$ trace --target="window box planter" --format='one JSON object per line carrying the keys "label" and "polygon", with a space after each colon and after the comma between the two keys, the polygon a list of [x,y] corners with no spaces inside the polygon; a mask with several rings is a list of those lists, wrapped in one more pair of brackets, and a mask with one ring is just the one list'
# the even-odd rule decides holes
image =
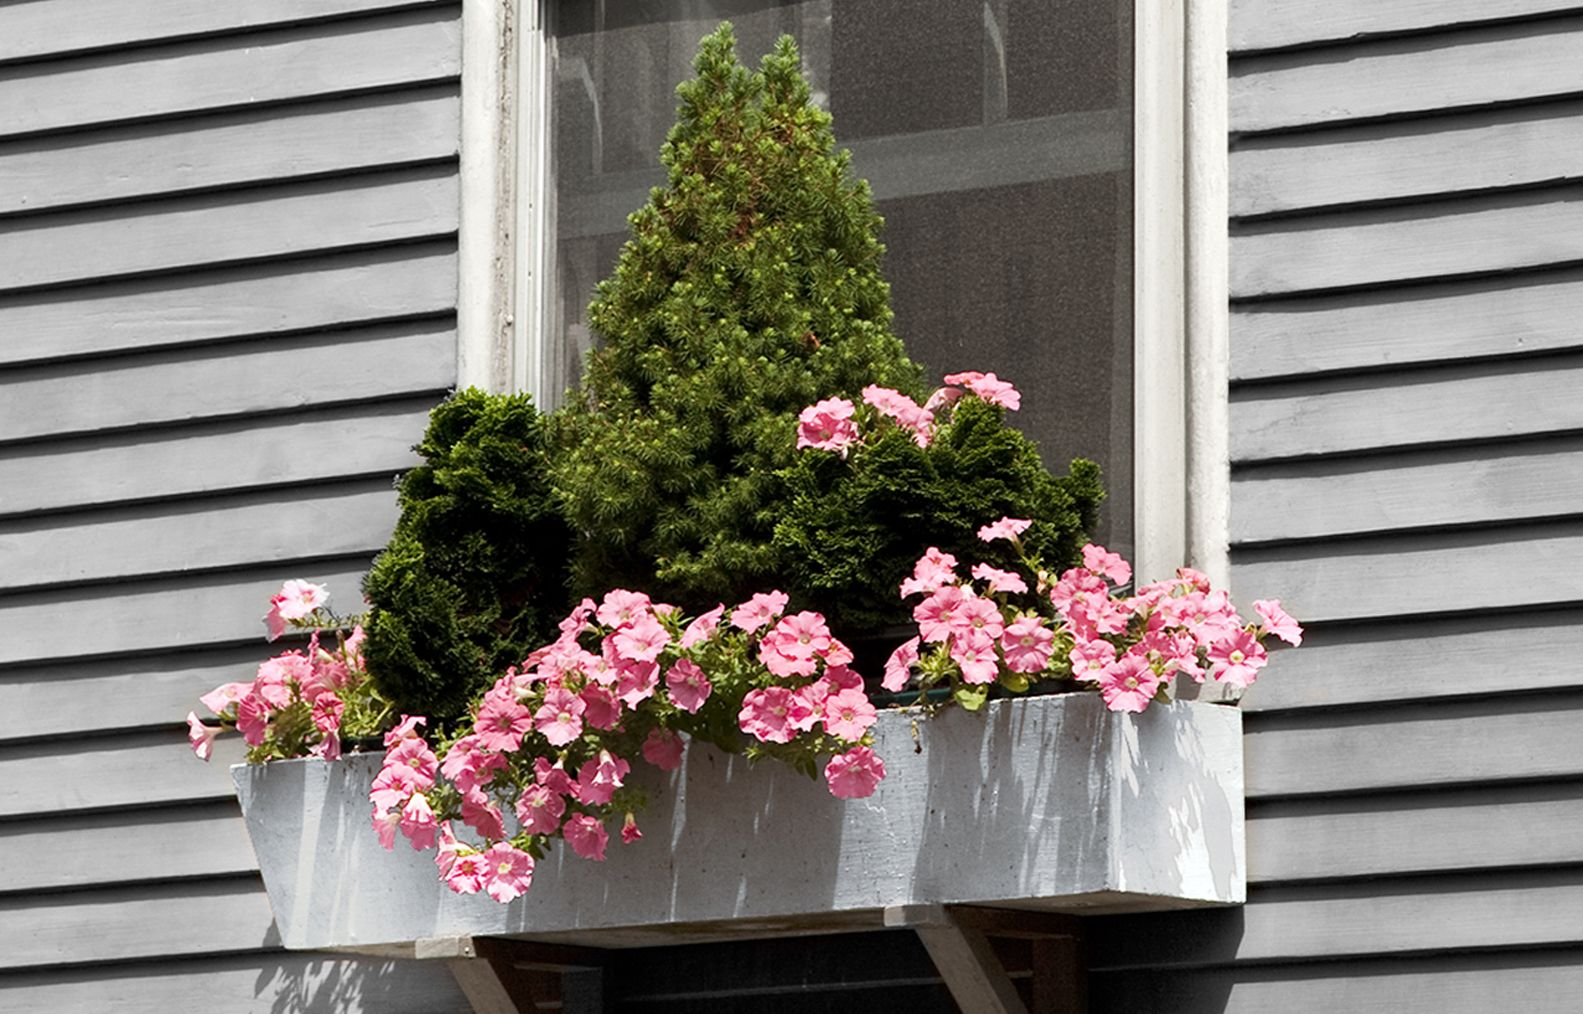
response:
{"label": "window box planter", "polygon": [[340,761],[298,760],[232,768],[242,808],[285,947],[410,954],[411,943],[432,938],[490,936],[607,948],[884,926],[886,913],[953,903],[1083,914],[1233,904],[1245,899],[1241,715],[1233,708],[1191,701],[1155,707],[1139,717],[1107,712],[1096,694],[994,701],[979,715],[953,709],[932,720],[917,720],[908,711],[884,711],[873,731],[890,773],[871,798],[834,799],[824,785],[769,762],[754,768],[709,746],[693,743],[679,772],[644,771],[651,803],[643,815],[644,840],[626,847],[612,842],[606,863],[587,862],[560,847],[540,864],[531,891],[510,905],[450,892],[438,881],[432,857],[398,841],[395,853],[384,852],[370,827],[367,792],[381,755],[351,755]]}

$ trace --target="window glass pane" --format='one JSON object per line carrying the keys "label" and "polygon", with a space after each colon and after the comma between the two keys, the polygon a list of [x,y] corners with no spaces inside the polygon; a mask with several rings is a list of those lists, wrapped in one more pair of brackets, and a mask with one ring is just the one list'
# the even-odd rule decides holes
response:
{"label": "window glass pane", "polygon": [[797,37],[816,100],[832,111],[838,144],[852,149],[854,171],[870,181],[882,216],[897,332],[933,375],[965,369],[992,370],[1024,391],[1023,410],[1010,418],[1038,442],[1047,462],[1059,470],[1073,456],[1092,457],[1104,466],[1110,494],[1100,539],[1130,557],[1132,550],[1132,0],[668,0],[561,0],[551,6],[554,41],[555,290],[551,326],[562,341],[546,353],[562,386],[575,386],[590,343],[585,312],[595,283],[611,271],[626,233],[625,219],[664,178],[656,156],[674,117],[675,86],[688,76],[698,40],[725,18],[734,22],[743,61],[754,66],[781,33]]}

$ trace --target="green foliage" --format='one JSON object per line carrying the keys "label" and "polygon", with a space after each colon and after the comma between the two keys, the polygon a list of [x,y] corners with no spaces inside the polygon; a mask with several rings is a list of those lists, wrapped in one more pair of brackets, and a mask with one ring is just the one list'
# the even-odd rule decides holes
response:
{"label": "green foliage", "polygon": [[470,699],[542,643],[552,639],[569,603],[565,579],[570,533],[558,512],[549,486],[545,421],[526,395],[502,396],[469,388],[434,409],[427,432],[417,448],[426,461],[403,476],[399,486],[400,519],[389,545],[374,563],[363,585],[371,606],[363,656],[376,687],[402,713],[427,715],[443,724],[464,714]]}
{"label": "green foliage", "polygon": [[1031,440],[1005,425],[1002,409],[968,396],[957,403],[950,422],[940,428],[930,448],[919,448],[905,431],[885,423],[878,437],[855,449],[847,460],[829,452],[804,451],[783,477],[788,497],[773,539],[790,589],[806,600],[816,602],[833,624],[847,630],[867,630],[908,621],[911,607],[898,597],[898,587],[928,546],[935,546],[963,561],[980,561],[1011,570],[1019,559],[1008,541],[986,543],[977,538],[977,529],[1006,515],[1035,521],[1021,539],[1026,548],[1054,568],[1077,564],[1104,497],[1098,466],[1084,459],[1073,460],[1069,476],[1055,477],[1044,467]]}
{"label": "green foliage", "polygon": [[870,382],[918,393],[919,374],[892,333],[888,286],[880,274],[879,224],[866,183],[850,178],[847,152],[836,153],[829,116],[812,105],[793,41],[784,37],[755,73],[739,64],[729,24],[702,40],[694,79],[679,86],[679,118],[660,154],[669,179],[630,220],[632,232],[612,277],[600,284],[589,317],[603,344],[587,363],[580,399],[557,420],[565,454],[556,462],[556,484],[580,537],[573,567],[576,587],[594,595],[611,586],[634,587],[692,608],[741,598],[782,581],[772,536],[783,491],[780,470],[792,464],[797,412],[816,400],[839,394],[854,398]]}

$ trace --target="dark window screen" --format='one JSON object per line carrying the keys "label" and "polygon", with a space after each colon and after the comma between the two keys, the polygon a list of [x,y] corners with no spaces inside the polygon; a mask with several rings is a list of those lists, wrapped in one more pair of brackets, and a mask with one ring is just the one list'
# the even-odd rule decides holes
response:
{"label": "dark window screen", "polygon": [[590,341],[585,312],[595,283],[610,272],[626,235],[625,219],[663,179],[657,153],[674,118],[675,86],[688,76],[698,40],[724,19],[734,22],[742,60],[752,66],[781,33],[797,37],[816,100],[831,111],[838,143],[852,150],[854,171],[871,182],[884,230],[897,333],[934,375],[965,369],[992,370],[1024,391],[1023,410],[1011,416],[1058,470],[1073,456],[1089,456],[1104,465],[1110,494],[1100,538],[1117,551],[1132,553],[1132,0],[821,0],[559,0],[551,14],[554,54],[553,139],[556,290],[549,323],[561,342],[547,351],[558,386],[575,386]]}

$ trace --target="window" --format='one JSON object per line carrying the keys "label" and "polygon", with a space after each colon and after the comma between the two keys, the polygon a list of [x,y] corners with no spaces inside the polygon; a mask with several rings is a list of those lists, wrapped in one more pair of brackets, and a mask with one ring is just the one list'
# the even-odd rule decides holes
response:
{"label": "window", "polygon": [[688,75],[698,40],[724,18],[734,22],[743,62],[755,63],[781,33],[797,37],[817,99],[833,113],[838,145],[852,149],[854,172],[870,181],[882,216],[898,335],[934,375],[961,369],[995,370],[1029,395],[1013,421],[1038,441],[1048,463],[1059,469],[1077,454],[1101,461],[1111,494],[1101,539],[1138,560],[1140,574],[1167,572],[1185,556],[1182,135],[1182,11],[1176,3],[1138,0],[525,0],[516,78],[501,87],[515,101],[518,282],[506,327],[510,382],[552,404],[577,378],[590,341],[584,314],[595,283],[609,273],[626,234],[625,219],[663,179],[656,152],[674,118],[675,85]]}

